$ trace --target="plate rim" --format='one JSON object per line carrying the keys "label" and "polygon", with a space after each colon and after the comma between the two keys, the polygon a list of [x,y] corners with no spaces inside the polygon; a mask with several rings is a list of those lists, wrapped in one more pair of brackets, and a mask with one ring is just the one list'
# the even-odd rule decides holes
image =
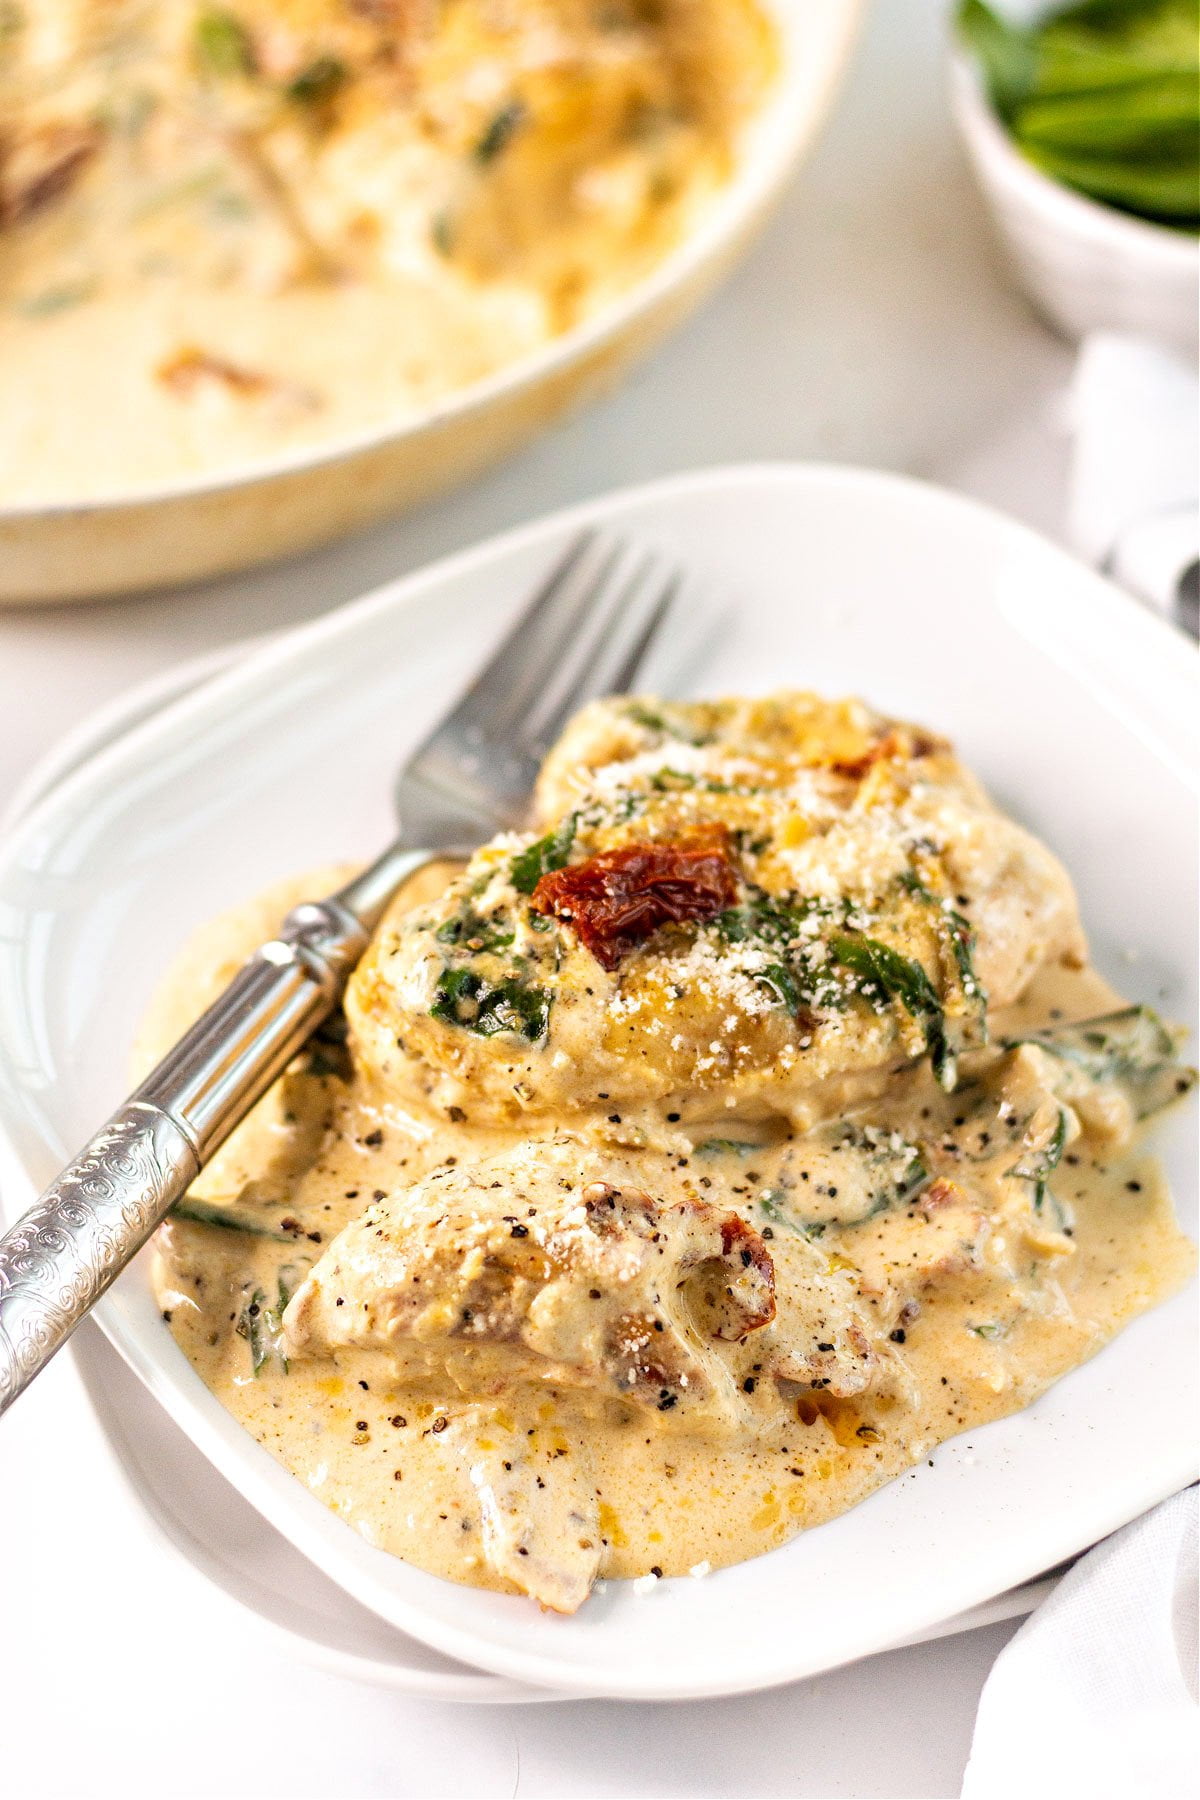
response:
{"label": "plate rim", "polygon": [[[135,1502],[153,1539],[253,1620],[272,1642],[313,1666],[347,1679],[450,1704],[531,1704],[561,1697],[548,1690],[539,1690],[488,1671],[464,1666],[462,1676],[415,1670],[361,1652],[339,1649],[269,1615],[223,1576],[199,1530],[169,1516],[156,1491],[148,1485],[131,1449],[132,1430],[123,1417],[121,1401],[102,1385],[93,1365],[95,1336],[102,1337],[134,1381],[139,1379],[96,1320],[87,1320],[68,1346],[84,1398],[98,1424],[105,1451],[126,1498]],[[175,662],[122,690],[63,734],[27,773],[9,799],[0,822],[1,836],[103,747],[118,742],[128,730],[246,656],[270,634],[230,642]],[[162,1408],[165,1426],[188,1437],[176,1420]],[[278,1529],[260,1514],[266,1529]],[[472,1684],[481,1691],[465,1691]]]}
{"label": "plate rim", "polygon": [[[307,1664],[343,1678],[449,1704],[533,1704],[577,1698],[521,1682],[472,1665],[463,1665],[461,1674],[419,1671],[369,1655],[329,1645],[267,1614],[220,1573],[210,1549],[195,1528],[169,1517],[155,1490],[146,1483],[129,1451],[130,1433],[117,1402],[103,1389],[93,1365],[92,1334],[100,1335],[111,1352],[119,1357],[130,1379],[139,1379],[96,1320],[90,1332],[85,1328],[68,1346],[86,1402],[99,1426],[107,1457],[125,1496],[136,1503],[154,1540],[252,1620],[277,1647],[301,1658]],[[166,1425],[188,1437],[182,1426],[163,1409]],[[268,1529],[277,1530],[270,1520],[262,1518]]]}
{"label": "plate rim", "polygon": [[[198,1529],[174,1520],[131,1449],[132,1429],[123,1416],[122,1399],[103,1386],[93,1366],[95,1340],[102,1339],[133,1381],[141,1381],[96,1320],[88,1321],[68,1346],[84,1399],[97,1421],[105,1452],[127,1498],[136,1503],[155,1542],[252,1619],[272,1643],[312,1666],[346,1679],[448,1704],[536,1704],[571,1701],[581,1696],[533,1686],[463,1664],[463,1675],[426,1673],[353,1649],[338,1649],[264,1612],[250,1595],[241,1592],[215,1567],[215,1559]],[[101,748],[119,739],[131,727],[241,659],[272,635],[266,633],[176,661],[125,689],[89,713],[37,760],[9,801],[0,824],[0,835]],[[1014,1618],[1025,1618],[1057,1585],[1065,1571],[1060,1567],[1001,1593],[966,1614],[953,1615],[928,1631],[889,1646],[898,1650]],[[158,1402],[166,1430],[178,1432],[196,1449],[182,1427]],[[266,1530],[279,1530],[270,1520],[259,1514]],[[459,1691],[468,1683],[484,1691]]]}
{"label": "plate rim", "polygon": [[[283,659],[344,630],[351,631],[381,610],[419,602],[424,586],[444,582],[523,545],[549,542],[585,520],[603,519],[631,504],[714,486],[736,487],[768,480],[849,483],[865,496],[881,491],[942,512],[971,518],[1011,544],[1029,544],[1077,581],[1085,577],[1098,605],[1107,606],[1120,631],[1142,637],[1144,652],[1177,675],[1194,676],[1191,653],[1167,624],[1142,611],[1123,594],[1035,532],[971,500],[908,477],[825,464],[760,463],[691,472],[624,489],[558,511],[406,575],[316,621],[297,627],[247,659],[247,664],[203,684],[203,701],[215,705],[237,694],[247,676],[263,677]],[[381,1615],[455,1658],[545,1686],[543,1653],[506,1644],[499,1648],[393,1595],[394,1610]],[[1106,1489],[1108,1504],[1092,1510],[1083,1543],[1091,1542],[1193,1478],[1187,1447],[1180,1445],[1178,1457],[1161,1465],[1153,1492],[1140,1485],[1131,1498],[1129,1480]],[[756,1690],[782,1684],[890,1646],[886,1642],[775,1669],[768,1677],[756,1670],[735,1679],[725,1676],[658,1691],[657,1698],[685,1698]],[[188,1435],[255,1505],[258,1479],[248,1480],[250,1459],[238,1452],[236,1472],[227,1467],[218,1444],[210,1444],[201,1411],[190,1409]],[[1025,1567],[1014,1567],[1014,1552],[987,1580],[963,1586],[955,1614],[1027,1579]],[[1064,1528],[1051,1541],[1051,1563],[1080,1549],[1082,1536],[1077,1526]],[[379,1614],[381,1607],[344,1565],[334,1579]],[[65,782],[59,794],[70,791],[115,755],[115,746]],[[161,1399],[153,1367],[143,1368],[130,1347],[118,1340],[116,1346]],[[202,697],[193,693],[165,710],[171,720],[189,716]],[[944,1601],[913,1617],[918,1629],[947,1617]],[[321,1555],[290,1529],[284,1534],[323,1566]],[[595,1685],[571,1679],[570,1694],[595,1693]],[[605,1685],[608,1692],[648,1699],[645,1691]],[[272,1470],[290,1483],[292,1478],[261,1451]],[[129,735],[138,740],[155,724],[152,720]],[[45,801],[29,817],[37,821]]]}

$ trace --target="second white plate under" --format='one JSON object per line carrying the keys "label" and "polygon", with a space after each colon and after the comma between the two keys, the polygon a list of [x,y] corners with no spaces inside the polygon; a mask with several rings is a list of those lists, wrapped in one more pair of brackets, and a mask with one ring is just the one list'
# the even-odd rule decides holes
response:
{"label": "second white plate under", "polygon": [[[277,876],[308,864],[362,854],[387,834],[389,776],[571,533],[591,520],[668,542],[736,605],[689,687],[760,690],[783,682],[865,694],[885,708],[947,729],[999,797],[1059,849],[1077,878],[1100,968],[1133,995],[1189,1018],[1195,991],[1193,762],[1196,707],[1191,655],[1166,629],[1042,539],[966,501],[898,479],[839,469],[776,467],[706,472],[607,497],[489,543],[287,635],[115,742],[46,798],[0,849],[0,1114],[6,1166],[15,1192],[41,1186],[120,1094],[119,1057],[158,970],[192,924]],[[663,1582],[645,1599],[614,1581],[572,1620],[549,1618],[517,1598],[455,1587],[375,1551],[316,1501],[236,1426],[177,1353],[136,1266],[98,1309],[103,1328],[193,1442],[289,1540],[358,1601],[443,1654],[537,1686],[648,1699],[735,1692],[797,1678],[908,1639],[1059,1562],[1191,1478],[1191,1293],[1155,1310],[1026,1411],[943,1446],[932,1461],[832,1523],[705,1582]],[[1194,1213],[1195,1181],[1188,1127],[1181,1119],[1162,1139],[1186,1218]]]}
{"label": "second white plate under", "polygon": [[[236,1491],[200,1453],[143,1386],[94,1324],[86,1327],[71,1345],[86,1391],[132,1501],[140,1507],[149,1526],[202,1576],[215,1584],[288,1651],[329,1672],[418,1697],[468,1704],[537,1703],[566,1697],[451,1660],[379,1618],[326,1577]],[[245,657],[262,639],[234,644],[176,664],[135,686],[86,717],[32,769],[6,809],[5,824],[12,825],[89,759],[174,701]],[[948,1635],[1027,1614],[1057,1584],[1057,1571],[1022,1584],[962,1614],[940,1622],[913,1642]]]}

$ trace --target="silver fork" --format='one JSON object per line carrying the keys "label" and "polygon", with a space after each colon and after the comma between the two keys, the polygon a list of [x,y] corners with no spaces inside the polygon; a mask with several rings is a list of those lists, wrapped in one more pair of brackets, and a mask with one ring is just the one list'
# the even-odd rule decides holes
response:
{"label": "silver fork", "polygon": [[261,946],[221,995],[0,1241],[0,1413],[27,1387],[188,1188],[205,1163],[340,1001],[346,982],[391,899],[419,868],[443,855],[468,853],[497,830],[522,825],[540,760],[572,712],[589,699],[629,689],[679,587],[679,574],[653,553],[587,534],[575,543],[458,703],[403,767],[395,788],[400,834],[374,863],[337,893],[293,909],[276,938]]}

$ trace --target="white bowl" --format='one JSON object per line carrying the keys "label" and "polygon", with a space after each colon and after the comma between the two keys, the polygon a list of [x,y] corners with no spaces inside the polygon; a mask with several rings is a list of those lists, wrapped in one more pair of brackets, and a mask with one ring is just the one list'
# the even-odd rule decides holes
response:
{"label": "white bowl", "polygon": [[[32,1197],[121,1095],[123,1052],[156,976],[184,935],[203,918],[289,870],[364,854],[388,831],[391,770],[466,678],[524,594],[583,523],[596,522],[668,543],[734,605],[687,687],[756,691],[790,680],[834,692],[859,689],[881,707],[946,728],[997,795],[1059,850],[1077,877],[1099,969],[1129,994],[1189,1019],[1195,1000],[1195,660],[1179,636],[1057,548],[975,504],[898,478],[839,469],[783,466],[697,473],[591,502],[467,552],[276,640],[110,745],[43,799],[0,847],[0,1191],[12,1208]],[[1024,1412],[968,1433],[849,1513],[763,1557],[700,1580],[664,1580],[646,1597],[615,1581],[570,1620],[542,1614],[526,1600],[448,1584],[369,1546],[237,1426],[180,1354],[155,1305],[143,1264],[134,1264],[96,1310],[102,1328],[179,1426],[255,1507],[335,1582],[385,1620],[459,1661],[559,1692],[654,1699],[743,1691],[801,1677],[909,1639],[1063,1560],[1193,1478],[1195,1285],[1144,1317]],[[1180,1113],[1159,1134],[1185,1222],[1195,1218],[1194,1132]]]}
{"label": "white bowl", "polygon": [[740,134],[733,175],[705,209],[698,224],[644,279],[589,320],[507,367],[445,398],[424,416],[293,451],[267,461],[98,501],[0,509],[0,603],[71,600],[186,581],[265,561],[314,545],[408,507],[480,470],[575,406],[604,391],[685,317],[733,263],[758,229],[816,136],[837,92],[861,14],[864,0],[762,0],[778,29],[782,62],[766,98]]}
{"label": "white bowl", "polygon": [[1136,218],[1084,196],[1047,176],[1021,153],[988,102],[978,70],[965,51],[953,55],[950,74],[952,113],[1000,240],[1020,284],[1040,312],[1072,340],[1101,329],[1136,334],[1194,355],[1200,282],[1200,238]]}

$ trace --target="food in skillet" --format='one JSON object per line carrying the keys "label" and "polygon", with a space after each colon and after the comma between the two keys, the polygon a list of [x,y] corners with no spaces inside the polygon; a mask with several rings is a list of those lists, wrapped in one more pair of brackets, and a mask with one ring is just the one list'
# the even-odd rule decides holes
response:
{"label": "food in skillet", "polygon": [[[746,1559],[845,1509],[957,1431],[1019,1408],[1185,1279],[1194,1261],[1156,1167],[1140,1149],[1143,1123],[1193,1085],[1170,1032],[1149,1009],[1124,1006],[1089,968],[1070,883],[1053,855],[995,808],[942,739],[849,702],[787,692],[762,701],[606,701],[583,711],[546,762],[531,831],[485,845],[460,873],[415,884],[397,902],[351,982],[343,1020],[314,1043],[211,1163],[159,1238],[158,1289],[166,1319],[201,1375],[257,1438],[371,1541],[455,1580],[524,1592],[557,1611],[574,1611],[599,1575],[671,1574]],[[144,1047],[150,1057],[289,902],[282,891],[204,936],[162,995]]]}
{"label": "food in skillet", "polygon": [[0,503],[107,495],[223,470],[419,415],[453,392],[522,357],[626,290],[686,234],[733,168],[739,133],[769,85],[775,62],[774,30],[751,0],[175,0],[2,0],[0,37]]}

